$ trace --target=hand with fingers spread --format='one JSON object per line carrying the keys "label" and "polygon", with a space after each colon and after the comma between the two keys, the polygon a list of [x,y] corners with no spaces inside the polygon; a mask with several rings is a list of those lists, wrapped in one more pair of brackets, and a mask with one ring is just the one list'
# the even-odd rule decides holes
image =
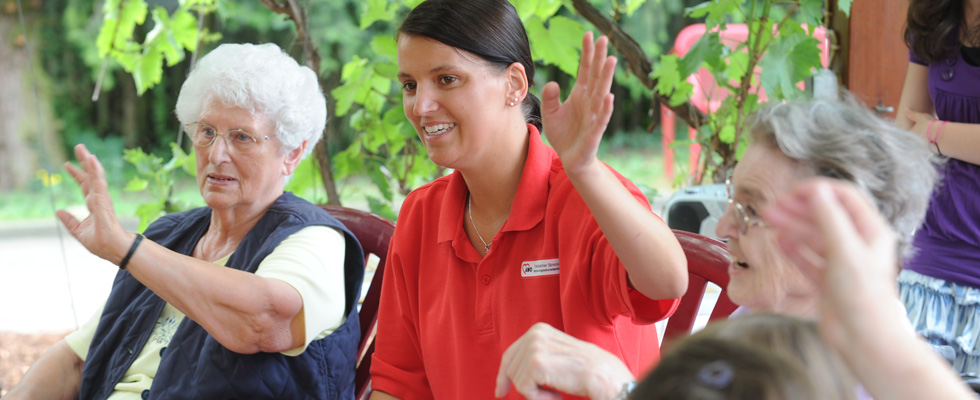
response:
{"label": "hand with fingers spread", "polygon": [[502,357],[496,385],[495,396],[499,398],[505,396],[513,383],[514,388],[528,399],[561,399],[560,393],[583,396],[593,399],[614,399],[622,390],[624,385],[635,380],[627,367],[615,356],[591,343],[579,340],[544,323],[537,323],[509,347]]}
{"label": "hand with fingers spread", "polygon": [[766,221],[784,237],[780,244],[818,284],[822,291],[820,329],[828,342],[835,348],[874,398],[903,399],[935,398],[952,399],[976,398],[945,363],[910,330],[904,315],[895,311],[894,305],[898,294],[896,286],[896,235],[868,199],[850,183],[824,178],[815,178],[803,183],[763,212]]}
{"label": "hand with fingers spread", "polygon": [[613,95],[610,91],[617,61],[614,56],[607,56],[608,38],[604,36],[593,42],[592,32],[586,32],[583,39],[582,54],[576,82],[565,102],[560,102],[560,89],[557,83],[549,82],[542,91],[542,121],[547,139],[558,154],[570,175],[598,161],[596,155],[600,141],[610,119],[613,108]]}
{"label": "hand with fingers spread", "polygon": [[115,214],[113,202],[108,190],[103,167],[96,156],[90,153],[84,145],[80,144],[75,146],[75,154],[81,168],[76,167],[70,163],[66,163],[65,167],[69,173],[80,186],[86,202],[86,206],[90,213],[84,220],[80,221],[65,210],[59,210],[55,213],[70,233],[90,251],[97,256],[118,264],[122,259],[128,246],[127,242],[132,240],[122,227]]}
{"label": "hand with fingers spread", "polygon": [[[850,183],[827,178],[816,178],[804,182],[774,205],[762,212],[766,221],[781,233],[780,244],[786,254],[821,288],[823,304],[821,309],[823,325],[830,342],[842,346],[851,339],[852,330],[868,329],[875,330],[875,326],[864,326],[869,320],[865,315],[876,312],[879,300],[891,306],[897,298],[897,290],[894,283],[897,270],[895,234],[871,202]],[[894,307],[888,307],[887,311],[894,315]]]}
{"label": "hand with fingers spread", "polygon": [[[313,70],[299,64],[275,44],[223,44],[216,47],[199,60],[180,89],[175,112],[194,149],[197,186],[205,206],[161,216],[138,235],[126,232],[117,220],[102,164],[82,144],[74,147],[77,164],[66,163],[66,169],[81,188],[89,214],[82,221],[62,209],[56,213],[66,228],[91,252],[120,266],[108,297],[98,312],[40,359],[14,390],[32,398],[107,398],[124,392],[169,399],[193,393],[195,398],[222,398],[262,376],[279,376],[271,387],[251,397],[280,398],[337,398],[354,392],[353,376],[330,372],[355,370],[355,355],[331,353],[325,349],[357,347],[357,319],[346,306],[356,301],[365,261],[355,236],[327,211],[284,190],[285,182],[320,138],[326,122],[326,101]],[[202,384],[199,376],[222,376]]]}

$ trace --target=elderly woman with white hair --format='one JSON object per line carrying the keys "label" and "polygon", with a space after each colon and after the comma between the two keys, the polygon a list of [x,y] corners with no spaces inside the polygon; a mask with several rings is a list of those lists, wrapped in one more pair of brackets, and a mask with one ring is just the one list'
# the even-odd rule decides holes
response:
{"label": "elderly woman with white hair", "polygon": [[[844,101],[817,100],[770,104],[755,114],[748,130],[750,141],[728,182],[729,206],[717,225],[717,234],[726,239],[731,258],[727,295],[741,308],[735,313],[764,312],[818,319],[821,294],[818,283],[809,278],[794,260],[814,256],[810,254],[787,254],[780,244],[786,240],[760,216],[760,212],[813,176],[849,182],[870,199],[877,210],[891,226],[897,239],[896,261],[910,254],[912,233],[923,219],[937,176],[933,157],[924,140],[878,117],[851,99]],[[511,380],[521,393],[533,393],[543,386],[596,398],[612,398],[634,379],[620,363],[592,345],[562,335],[551,327],[539,324],[530,330],[505,353],[498,379],[498,394],[506,391]],[[892,308],[896,314],[905,315],[897,296]]]}
{"label": "elderly woman with white hair", "polygon": [[325,211],[284,191],[286,180],[319,139],[326,120],[325,100],[313,71],[299,65],[275,45],[222,45],[203,57],[182,86],[175,111],[196,152],[197,183],[207,206],[166,216],[151,224],[143,235],[126,232],[117,221],[100,162],[81,144],[74,149],[81,168],[66,163],[66,168],[82,188],[90,215],[81,221],[61,210],[57,214],[69,231],[90,251],[120,267],[105,307],[77,331],[56,344],[38,360],[8,398],[352,398],[356,347],[360,337],[355,307],[364,270],[360,246],[348,230]]}

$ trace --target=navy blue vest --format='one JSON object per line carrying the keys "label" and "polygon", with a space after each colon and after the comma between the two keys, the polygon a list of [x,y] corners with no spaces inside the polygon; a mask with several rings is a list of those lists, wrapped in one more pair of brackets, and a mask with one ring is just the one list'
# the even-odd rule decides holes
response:
{"label": "navy blue vest", "polygon": [[[254,273],[262,260],[286,237],[307,226],[324,225],[343,230],[346,241],[345,267],[346,319],[339,329],[324,339],[313,341],[300,356],[291,357],[276,353],[238,354],[224,348],[198,324],[189,318],[183,320],[167,348],[162,351],[162,359],[151,388],[142,398],[180,399],[353,399],[356,356],[359,339],[359,324],[356,307],[364,271],[362,250],[356,238],[339,222],[321,208],[285,192],[269,209],[242,241],[227,263],[228,267]],[[85,362],[79,395],[80,399],[106,399],[148,340],[165,302],[126,271],[120,271],[116,277]],[[149,239],[182,254],[189,255],[210,224],[211,210],[206,207],[164,216],[149,226],[144,235]]]}

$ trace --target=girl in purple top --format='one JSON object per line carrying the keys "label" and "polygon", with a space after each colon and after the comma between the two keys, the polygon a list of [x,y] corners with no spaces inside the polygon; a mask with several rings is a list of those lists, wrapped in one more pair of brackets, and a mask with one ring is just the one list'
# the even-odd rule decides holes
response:
{"label": "girl in purple top", "polygon": [[980,234],[980,104],[980,103],[980,0],[910,0],[905,38],[910,50],[910,61],[902,94],[897,124],[911,130],[928,140],[932,151],[949,159],[942,171],[945,180],[936,188],[924,222],[915,234],[914,246],[920,250],[907,260],[899,278],[901,296],[915,329],[932,343],[953,346],[957,353],[955,367],[962,374],[977,376],[980,372]]}

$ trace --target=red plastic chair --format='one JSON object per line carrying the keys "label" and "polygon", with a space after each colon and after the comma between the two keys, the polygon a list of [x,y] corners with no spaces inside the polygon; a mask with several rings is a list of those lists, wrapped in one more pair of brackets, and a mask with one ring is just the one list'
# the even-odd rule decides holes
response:
{"label": "red plastic chair", "polygon": [[384,218],[369,212],[339,206],[327,205],[319,205],[341,222],[351,231],[361,244],[366,262],[369,255],[374,254],[380,259],[375,273],[368,288],[359,312],[359,316],[361,339],[358,350],[355,382],[356,386],[355,390],[356,400],[367,399],[370,394],[371,379],[370,374],[371,359],[375,346],[374,342],[377,326],[377,312],[380,298],[383,275],[387,258],[389,243],[394,231],[394,223]]}
{"label": "red plastic chair", "polygon": [[663,336],[663,343],[666,344],[672,340],[690,334],[699,310],[708,282],[718,285],[721,289],[717,302],[709,317],[709,321],[728,317],[737,307],[728,297],[726,289],[729,280],[728,269],[730,263],[726,245],[719,241],[698,234],[677,230],[673,230],[675,235],[680,243],[687,257],[689,274],[689,286],[674,314],[669,318]]}

